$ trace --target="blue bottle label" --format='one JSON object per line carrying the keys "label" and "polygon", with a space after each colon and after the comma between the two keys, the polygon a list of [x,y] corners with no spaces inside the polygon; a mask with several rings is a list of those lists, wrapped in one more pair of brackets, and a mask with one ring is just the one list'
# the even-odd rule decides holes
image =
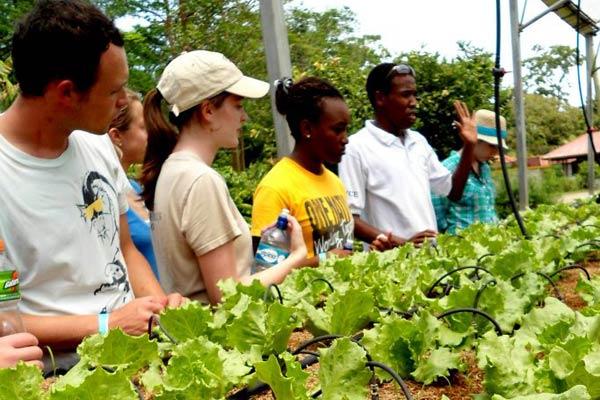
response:
{"label": "blue bottle label", "polygon": [[260,264],[274,266],[286,259],[289,255],[289,251],[263,243],[260,243],[257,250],[256,255],[256,261]]}

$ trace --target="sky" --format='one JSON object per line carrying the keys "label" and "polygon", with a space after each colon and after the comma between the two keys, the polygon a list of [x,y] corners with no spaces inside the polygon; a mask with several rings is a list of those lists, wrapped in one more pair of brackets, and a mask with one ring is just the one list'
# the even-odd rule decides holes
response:
{"label": "sky", "polygon": [[[381,42],[393,55],[412,50],[424,49],[429,52],[436,52],[451,60],[458,52],[457,41],[466,41],[495,54],[496,40],[496,18],[495,1],[490,0],[295,0],[290,5],[302,4],[306,7],[318,11],[346,6],[356,14],[358,25],[356,30],[358,34],[375,34],[381,36]],[[545,48],[555,45],[576,46],[576,35],[574,30],[552,12],[524,30],[521,35],[521,54],[523,59],[533,56],[532,48],[536,43]],[[502,18],[501,66],[508,70],[512,70],[512,53],[509,8],[509,0],[502,0],[501,20]],[[525,23],[538,15],[547,8],[541,0],[519,0],[520,16],[525,10]],[[574,67],[568,77],[569,102],[574,105],[579,105],[576,70]],[[580,0],[582,10],[596,20],[600,20],[600,0]],[[503,85],[513,86],[513,77],[508,73],[503,79]],[[580,36],[580,51],[583,57],[585,53],[585,40]],[[594,49],[598,47],[600,34],[594,37]],[[582,84],[585,97],[585,80]],[[580,73],[585,77],[585,68]]]}

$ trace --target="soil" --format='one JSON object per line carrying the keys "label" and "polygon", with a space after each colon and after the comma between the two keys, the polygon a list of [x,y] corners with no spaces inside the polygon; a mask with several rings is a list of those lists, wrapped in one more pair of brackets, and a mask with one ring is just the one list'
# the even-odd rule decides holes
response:
{"label": "soil", "polygon": [[[571,269],[561,273],[560,279],[556,283],[556,285],[563,297],[563,302],[574,310],[579,310],[585,307],[586,304],[576,291],[576,285],[581,275],[585,278],[584,272],[579,269]],[[600,274],[600,262],[596,260],[589,261],[582,263],[587,271],[592,276]]]}

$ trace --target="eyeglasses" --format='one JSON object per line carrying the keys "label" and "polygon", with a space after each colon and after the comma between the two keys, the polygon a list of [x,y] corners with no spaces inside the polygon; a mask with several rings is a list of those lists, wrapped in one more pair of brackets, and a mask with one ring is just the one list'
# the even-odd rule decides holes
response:
{"label": "eyeglasses", "polygon": [[386,80],[390,79],[393,76],[397,74],[397,75],[401,75],[408,74],[414,77],[416,77],[415,71],[414,70],[411,66],[404,64],[398,64],[393,67],[390,70],[386,76]]}

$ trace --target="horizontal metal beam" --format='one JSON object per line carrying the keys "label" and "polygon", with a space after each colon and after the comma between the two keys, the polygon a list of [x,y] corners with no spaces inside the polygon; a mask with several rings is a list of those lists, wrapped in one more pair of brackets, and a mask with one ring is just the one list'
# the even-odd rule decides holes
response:
{"label": "horizontal metal beam", "polygon": [[554,11],[559,8],[563,6],[566,3],[571,1],[569,0],[559,0],[554,4],[538,15],[526,23],[520,25],[519,30],[522,31],[526,28],[540,19],[549,13]]}
{"label": "horizontal metal beam", "polygon": [[[595,35],[600,29],[596,23],[596,21],[580,9],[578,7],[572,0],[569,0],[553,11],[564,21],[581,34],[585,35],[590,34]],[[552,7],[557,3],[556,0],[542,0],[548,7]]]}

